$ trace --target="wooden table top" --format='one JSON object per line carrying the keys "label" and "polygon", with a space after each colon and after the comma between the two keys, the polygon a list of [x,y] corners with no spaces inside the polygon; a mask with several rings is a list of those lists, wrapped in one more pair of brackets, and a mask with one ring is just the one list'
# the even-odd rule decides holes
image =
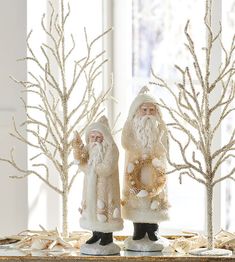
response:
{"label": "wooden table top", "polygon": [[53,252],[47,253],[39,251],[23,251],[8,249],[0,248],[0,261],[23,262],[32,262],[41,261],[50,262],[61,261],[72,262],[77,261],[81,262],[86,261],[94,261],[98,262],[103,261],[115,262],[119,261],[121,262],[140,261],[145,262],[143,261],[169,262],[209,262],[228,261],[235,262],[235,255],[228,257],[207,257],[183,255],[176,253],[171,253],[151,252],[141,252],[125,251],[121,251],[120,256],[87,256],[79,254],[79,252],[73,252],[65,254],[57,253]]}

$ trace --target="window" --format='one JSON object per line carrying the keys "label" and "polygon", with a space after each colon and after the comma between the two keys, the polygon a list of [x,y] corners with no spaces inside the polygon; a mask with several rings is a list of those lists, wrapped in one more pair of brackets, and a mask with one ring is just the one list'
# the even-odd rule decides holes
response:
{"label": "window", "polygon": [[[108,114],[112,125],[116,116],[121,112],[121,116],[115,129],[121,128],[127,116],[130,104],[140,88],[150,81],[150,69],[151,65],[156,73],[166,80],[169,84],[173,86],[178,77],[174,68],[174,64],[186,65],[189,59],[184,48],[184,29],[186,21],[190,18],[193,37],[199,46],[205,45],[206,36],[198,20],[203,21],[203,13],[205,1],[199,0],[192,1],[182,0],[177,1],[171,0],[162,1],[158,0],[104,0],[94,1],[70,0],[72,11],[70,29],[78,35],[82,34],[84,24],[91,37],[97,35],[103,30],[113,26],[113,33],[104,40],[104,46],[108,49],[108,53],[111,58],[105,70],[103,78],[103,88],[107,88],[110,82],[110,73],[113,72],[114,86],[112,93],[118,102],[108,103]],[[171,206],[170,212],[171,220],[161,224],[160,229],[162,234],[171,234],[178,233],[183,230],[205,232],[206,216],[205,212],[206,204],[203,186],[187,178],[183,179],[183,185],[179,184],[178,177],[175,173],[169,177],[168,189]],[[29,228],[36,228],[39,222],[45,227],[52,228],[61,223],[60,218],[60,197],[45,186],[37,178],[31,177],[29,181],[29,203],[30,209]],[[215,229],[218,230],[222,227],[234,231],[234,226],[231,221],[234,221],[235,185],[226,180],[215,192]],[[28,0],[28,29],[34,28],[36,39],[32,37],[33,45],[38,48],[38,41],[42,39],[39,28],[41,15],[48,7],[45,0],[38,2]],[[82,188],[82,174],[77,180],[70,195],[69,212],[69,218],[70,230],[79,230],[78,220],[79,216],[77,209],[79,207]],[[234,1],[223,1],[222,11],[217,14],[219,20],[222,14],[225,31],[222,38],[227,39],[234,30],[234,23],[232,14],[235,7]],[[115,136],[120,150],[120,184],[122,184],[124,169],[124,152],[120,143],[120,132]],[[132,227],[131,222],[125,221],[125,227],[123,232],[117,232],[125,235],[132,234]],[[157,97],[166,95],[161,91],[153,88],[152,93]],[[227,131],[234,126],[228,126],[235,120],[228,119],[227,123],[223,128]],[[215,0],[217,7],[221,4],[222,0]],[[54,181],[57,181],[55,176]]]}
{"label": "window", "polygon": [[[184,47],[185,40],[184,29],[187,20],[190,19],[191,26],[190,30],[197,45],[199,58],[202,59],[200,47],[206,45],[206,36],[205,31],[202,26],[205,1],[188,1],[184,0],[178,1],[169,0],[165,1],[151,0],[133,0],[131,1],[114,1],[114,27],[116,31],[114,34],[114,61],[116,68],[116,78],[124,75],[124,80],[116,79],[116,89],[121,88],[125,94],[117,96],[120,104],[115,107],[116,113],[121,111],[123,115],[122,121],[125,121],[129,106],[141,87],[149,82],[150,78],[150,69],[152,65],[155,72],[165,80],[173,87],[178,77],[173,65],[177,64],[183,67],[188,64],[189,58]],[[167,222],[162,223],[160,229],[162,233],[171,233],[182,232],[182,230],[205,232],[206,222],[206,203],[205,194],[203,186],[187,178],[183,178],[183,185],[179,184],[177,173],[168,177],[168,187],[169,199],[172,206],[170,210],[171,219]],[[215,188],[214,203],[214,224],[215,232],[217,232],[222,228],[232,230],[233,226],[231,221],[234,221],[234,184],[230,181],[226,181],[219,185]],[[234,1],[230,1],[225,3],[221,1],[213,1],[215,5],[214,13],[215,19],[220,20],[222,15],[225,34],[223,34],[223,39],[231,39],[234,28],[234,23],[232,14],[235,6]],[[151,88],[151,92],[158,98],[166,94],[159,89]],[[220,56],[214,53],[214,68],[220,63]],[[227,124],[224,128],[227,130],[233,128],[231,119],[227,119]],[[223,144],[223,137],[219,137],[217,142]],[[125,232],[132,233],[127,224]],[[123,172],[123,164],[120,165],[121,175]],[[126,54],[128,53],[127,49],[132,52],[132,56]],[[124,42],[124,44],[119,48],[119,42]],[[122,22],[117,20],[122,15]],[[197,84],[196,79],[193,83]],[[125,14],[122,13],[125,8]]]}

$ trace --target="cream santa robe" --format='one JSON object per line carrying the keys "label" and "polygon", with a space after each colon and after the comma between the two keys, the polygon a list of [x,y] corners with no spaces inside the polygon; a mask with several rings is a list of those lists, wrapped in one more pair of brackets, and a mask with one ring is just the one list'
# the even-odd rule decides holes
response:
{"label": "cream santa robe", "polygon": [[[145,94],[139,94],[135,99],[132,104],[130,108],[129,115],[125,124],[122,131],[122,146],[124,147],[126,155],[125,156],[125,174],[123,194],[122,198],[123,202],[123,206],[122,211],[123,218],[139,223],[157,223],[168,219],[168,203],[167,196],[166,187],[164,187],[157,197],[151,198],[149,196],[143,197],[138,197],[136,194],[130,193],[130,188],[128,184],[128,170],[133,163],[143,158],[143,150],[141,146],[139,141],[137,141],[133,127],[133,119],[136,112],[140,106],[144,103],[151,103],[155,104],[160,114],[160,110],[157,106],[156,102],[152,97]],[[157,143],[153,147],[153,151],[150,156],[154,159],[159,158],[164,156],[166,148],[167,140],[167,131],[164,124],[160,123],[162,131],[161,134],[155,134],[161,137]],[[144,167],[141,171],[140,179],[142,183],[150,184],[153,179],[151,171],[148,167]]]}
{"label": "cream santa robe", "polygon": [[88,144],[88,136],[91,131],[95,130],[102,133],[107,144],[107,148],[102,162],[93,167],[86,164],[79,167],[85,172],[84,179],[82,207],[82,212],[80,220],[80,224],[82,228],[94,231],[107,232],[120,231],[123,227],[123,220],[121,219],[120,202],[120,195],[119,178],[118,163],[119,153],[116,145],[107,126],[101,123],[96,122],[89,126],[86,132],[86,140]]}

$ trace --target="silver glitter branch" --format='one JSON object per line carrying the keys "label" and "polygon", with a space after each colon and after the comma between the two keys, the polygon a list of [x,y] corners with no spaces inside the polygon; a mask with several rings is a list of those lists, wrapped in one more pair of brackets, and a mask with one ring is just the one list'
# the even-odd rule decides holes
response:
{"label": "silver glitter branch", "polygon": [[[228,50],[226,50],[221,40],[222,27],[220,26],[219,32],[215,34],[212,29],[211,22],[211,13],[212,1],[207,0],[206,3],[206,11],[204,19],[204,23],[207,34],[207,46],[203,48],[205,55],[205,68],[199,61],[198,55],[195,49],[195,43],[189,32],[189,20],[186,24],[185,29],[185,34],[187,42],[185,45],[191,56],[192,60],[192,66],[188,66],[183,69],[177,65],[175,67],[180,74],[182,79],[174,89],[152,71],[154,81],[150,83],[156,85],[166,90],[172,98],[174,102],[169,104],[161,98],[159,104],[167,113],[171,117],[171,121],[168,125],[171,142],[177,146],[181,156],[180,160],[176,162],[175,157],[171,156],[168,149],[167,159],[172,168],[167,174],[178,172],[181,183],[184,175],[206,186],[207,194],[208,248],[212,250],[214,246],[212,202],[214,186],[226,179],[235,180],[235,168],[233,168],[225,174],[218,178],[217,173],[218,169],[228,160],[234,159],[235,141],[235,128],[225,144],[219,148],[215,146],[216,133],[221,127],[225,119],[232,114],[235,110],[232,106],[234,101],[235,93],[234,74],[235,76],[235,63],[234,59],[235,51],[235,36],[233,37],[232,42]],[[224,60],[220,67],[219,73],[212,79],[211,69],[212,65],[212,50],[217,41],[219,43],[224,56]],[[217,96],[216,101],[211,102],[218,90],[220,90],[221,96]],[[193,80],[193,75],[195,75],[198,85]]]}
{"label": "silver glitter branch", "polygon": [[[28,56],[18,60],[22,61],[26,60],[34,64],[38,68],[36,72],[32,71],[28,72],[29,80],[22,81],[12,78],[16,83],[22,86],[22,91],[35,97],[37,102],[34,104],[21,98],[27,115],[27,120],[20,125],[27,130],[28,138],[24,137],[21,133],[14,120],[13,121],[14,132],[11,135],[22,142],[35,149],[35,155],[31,157],[32,169],[26,170],[23,169],[16,163],[12,149],[10,155],[10,159],[0,159],[12,165],[21,175],[13,177],[16,178],[24,178],[30,175],[35,175],[52,189],[62,196],[63,208],[63,235],[68,237],[68,223],[67,219],[68,213],[67,207],[68,195],[75,180],[80,170],[73,171],[76,173],[71,174],[73,166],[72,157],[72,146],[73,132],[75,129],[82,135],[87,126],[93,121],[102,113],[101,106],[105,100],[109,98],[110,89],[97,95],[94,84],[102,72],[102,66],[108,61],[104,57],[105,51],[95,52],[95,44],[100,41],[111,30],[108,30],[90,41],[85,28],[84,33],[86,49],[86,54],[80,59],[74,60],[74,52],[76,49],[76,43],[72,33],[69,39],[65,37],[67,21],[70,15],[70,8],[69,3],[65,11],[64,4],[65,0],[60,0],[60,11],[57,15],[53,5],[50,1],[51,11],[47,26],[45,22],[45,13],[42,17],[41,23],[42,29],[49,40],[47,43],[42,43],[40,47],[42,58],[37,56],[30,44],[31,31],[27,38]],[[61,187],[53,185],[50,179],[50,169],[45,163],[45,157],[55,169],[61,182]],[[71,101],[75,96],[78,102],[73,107]]]}

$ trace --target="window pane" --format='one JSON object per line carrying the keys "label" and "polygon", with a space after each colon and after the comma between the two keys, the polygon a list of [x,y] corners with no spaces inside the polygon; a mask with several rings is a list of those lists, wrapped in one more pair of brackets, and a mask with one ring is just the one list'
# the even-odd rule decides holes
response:
{"label": "window pane", "polygon": [[149,78],[151,65],[152,65],[156,73],[167,79],[176,79],[177,77],[174,67],[175,64],[186,65],[189,59],[189,52],[186,51],[184,44],[186,40],[185,38],[184,29],[186,23],[190,18],[190,23],[193,29],[191,34],[197,43],[199,56],[202,55],[201,48],[205,43],[205,32],[203,24],[198,22],[203,20],[204,1],[197,0],[193,1],[181,0],[176,1],[172,0],[161,1],[159,0],[133,0],[133,62],[133,76],[139,78]]}
{"label": "window pane", "polygon": [[[47,186],[42,183],[37,177],[32,175],[28,177],[28,201],[29,211],[28,227],[31,229],[38,229],[38,225],[40,224],[48,228],[47,219]],[[40,51],[40,45],[42,42],[46,42],[46,37],[43,33],[41,29],[41,22],[42,14],[46,13],[47,7],[47,0],[37,1],[31,0],[27,0],[27,29],[28,35],[32,29],[32,33],[29,41],[30,45],[34,51],[36,56],[40,59],[45,59]],[[27,102],[29,106],[35,106],[41,102],[34,93],[27,93]],[[32,147],[28,146],[28,168],[31,169],[32,167],[32,162],[29,160],[38,153],[37,149]],[[40,72],[34,62],[27,60],[27,68],[28,72],[32,72],[37,76]],[[35,119],[42,119],[42,114],[38,111],[34,111]],[[35,141],[33,134],[27,134],[29,141]],[[41,158],[40,162],[46,163],[45,158]],[[33,80],[28,74],[28,80]],[[31,55],[28,49],[27,51],[29,56]],[[31,115],[32,110],[28,111]],[[57,211],[55,206],[55,213]]]}

